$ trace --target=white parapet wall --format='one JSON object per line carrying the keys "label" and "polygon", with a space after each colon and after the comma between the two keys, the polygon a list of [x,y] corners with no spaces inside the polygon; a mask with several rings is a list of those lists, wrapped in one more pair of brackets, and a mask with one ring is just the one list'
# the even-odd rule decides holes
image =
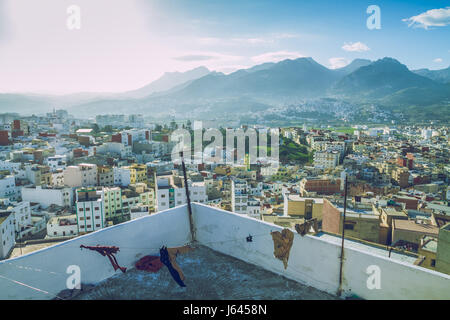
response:
{"label": "white parapet wall", "polygon": [[116,255],[119,265],[128,268],[134,267],[135,262],[145,255],[159,255],[159,248],[163,246],[172,247],[182,246],[190,241],[190,233],[189,222],[186,205],[148,216],[110,227],[40,250],[16,258],[0,261],[0,299],[52,299],[61,291],[67,289],[67,282],[72,273],[67,273],[69,266],[79,266],[82,284],[94,284],[121,272],[120,270],[114,271],[107,257],[102,256],[97,252],[86,249],[80,249],[80,245],[93,246],[97,245],[108,246],[116,246],[121,249]]}
{"label": "white parapet wall", "polygon": [[[281,227],[237,214],[199,204],[194,204],[193,209],[196,238],[199,242],[215,250],[282,275],[286,277],[333,294],[337,293],[339,286],[340,258],[341,246],[335,242],[309,235],[302,237],[294,231],[294,241],[290,253],[288,267],[284,269],[283,262],[274,257],[274,246],[270,231],[282,231]],[[356,248],[348,247],[344,251],[343,278],[343,296],[355,295],[365,299],[450,299],[450,276],[408,263],[390,259],[373,253],[369,250],[360,250]],[[379,289],[367,284],[369,278],[374,272],[368,273],[369,266],[375,266],[379,272],[380,278],[380,284]],[[252,242],[247,242],[246,237],[250,235],[254,236]]]}
{"label": "white parapet wall", "polygon": [[[97,245],[116,246],[120,248],[120,252],[116,255],[119,265],[129,268],[134,267],[135,262],[145,255],[159,255],[159,248],[164,245],[168,247],[182,246],[190,242],[190,227],[187,206],[183,205],[172,209],[107,228],[37,251],[12,259],[0,261],[0,299],[52,299],[61,291],[67,289],[67,282],[71,275],[67,271],[70,266],[78,266],[81,273],[81,282],[85,284],[95,284],[121,272],[120,270],[114,271],[107,257],[103,257],[99,253],[85,249],[81,250],[80,245],[93,246]],[[196,239],[199,243],[219,252],[229,255],[299,282],[333,294],[337,292],[339,285],[340,259],[340,243],[329,239],[308,235],[303,237],[295,232],[287,269],[284,268],[283,262],[274,257],[274,246],[270,231],[282,231],[282,227],[237,214],[201,204],[192,204]],[[343,269],[343,285],[344,295],[354,295],[367,299],[450,299],[450,276],[376,254],[368,248],[364,250],[359,247],[349,246],[345,249]],[[376,266],[380,272],[380,289],[368,289],[367,282],[370,275],[366,272],[369,266]],[[249,235],[253,237],[250,243],[246,239]]]}

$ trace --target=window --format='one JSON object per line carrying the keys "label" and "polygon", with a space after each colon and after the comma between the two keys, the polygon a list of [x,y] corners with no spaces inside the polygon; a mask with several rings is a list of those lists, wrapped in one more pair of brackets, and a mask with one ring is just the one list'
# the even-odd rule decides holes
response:
{"label": "window", "polygon": [[87,228],[91,228],[91,225],[87,225]]}
{"label": "window", "polygon": [[100,227],[100,224],[96,224],[96,227]]}
{"label": "window", "polygon": [[100,216],[95,216],[95,219],[100,219]]}
{"label": "window", "polygon": [[345,230],[354,230],[354,224],[349,223],[348,225],[346,222],[345,226]]}
{"label": "window", "polygon": [[83,208],[79,208],[79,212],[82,212],[83,210]]}
{"label": "window", "polygon": [[436,261],[437,260],[433,259],[431,261],[431,267],[435,267],[436,263]]}

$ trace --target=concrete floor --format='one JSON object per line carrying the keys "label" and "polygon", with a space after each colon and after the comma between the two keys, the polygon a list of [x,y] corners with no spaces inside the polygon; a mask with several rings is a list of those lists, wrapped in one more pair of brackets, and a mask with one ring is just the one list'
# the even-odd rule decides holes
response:
{"label": "concrete floor", "polygon": [[336,297],[311,287],[306,286],[229,256],[221,254],[206,247],[198,246],[195,250],[177,257],[177,262],[185,275],[185,288],[179,287],[165,266],[158,273],[153,273],[132,269],[123,274],[119,270],[116,275],[108,279],[75,297],[74,299],[125,299],[141,300],[146,299],[156,300],[163,299],[170,300],[225,299],[229,300],[262,299],[276,300],[303,299],[338,299]]}

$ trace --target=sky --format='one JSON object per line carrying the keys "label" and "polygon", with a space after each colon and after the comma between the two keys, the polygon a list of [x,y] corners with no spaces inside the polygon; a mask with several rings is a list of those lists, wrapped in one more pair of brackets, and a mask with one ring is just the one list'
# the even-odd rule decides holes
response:
{"label": "sky", "polygon": [[[227,73],[265,62],[309,56],[329,68],[343,67],[357,57],[374,60],[387,56],[395,58],[413,70],[421,68],[440,69],[450,66],[450,5],[448,1],[377,1],[323,1],[283,0],[277,1],[255,0],[0,0],[0,92],[47,93],[62,94],[80,92],[121,92],[141,87],[160,77],[164,72],[185,71],[200,66],[206,66],[211,70]],[[366,21],[373,14],[366,11],[371,4],[380,8],[380,29],[368,29]],[[70,9],[73,5],[79,9],[79,16]],[[80,28],[68,28],[78,24]]]}

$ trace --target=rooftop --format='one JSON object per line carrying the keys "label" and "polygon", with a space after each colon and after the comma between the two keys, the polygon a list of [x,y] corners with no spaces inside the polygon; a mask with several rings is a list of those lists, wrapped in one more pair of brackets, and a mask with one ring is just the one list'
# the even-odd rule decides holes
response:
{"label": "rooftop", "polygon": [[91,290],[76,297],[76,299],[122,299],[126,300],[157,299],[169,300],[176,299],[197,300],[221,299],[240,300],[257,299],[294,300],[309,299],[322,300],[337,299],[337,297],[311,287],[306,286],[240,260],[217,252],[204,246],[198,246],[194,250],[177,256],[177,263],[181,268],[186,278],[185,282],[186,287],[182,288],[174,281],[169,272],[165,267],[154,273],[133,269],[124,273],[118,274],[97,285]]}
{"label": "rooftop", "polygon": [[406,230],[410,231],[421,232],[429,234],[433,234],[437,236],[439,231],[439,228],[435,226],[430,224],[424,224],[415,222],[417,221],[412,220],[394,219],[393,221],[393,225],[395,229]]}
{"label": "rooftop", "polygon": [[[354,295],[366,299],[450,299],[450,276],[415,265],[417,255],[404,253],[394,250],[390,253],[385,247],[347,239],[345,243],[345,260],[340,269],[341,237],[327,234],[301,236],[294,230],[281,227],[273,224],[193,202],[191,220],[186,205],[177,207],[99,230],[16,258],[0,261],[0,299],[51,299],[67,290],[68,267],[75,265],[82,271],[82,284],[95,288],[80,295],[80,299],[95,298],[162,299],[332,299],[340,291],[345,298]],[[135,263],[145,255],[159,255],[159,250],[163,245],[171,248],[183,246],[191,242],[194,235],[196,250],[177,256],[177,262],[186,277],[186,288],[178,287],[164,266],[157,274],[134,270]],[[128,268],[125,274],[114,270],[108,258],[88,249],[80,250],[80,245],[91,246],[115,246],[121,249],[116,255],[119,265]],[[380,269],[382,290],[373,290],[367,286],[369,268],[374,266]],[[288,260],[279,247],[283,234],[292,240]],[[195,230],[191,234],[191,223]],[[340,273],[344,281],[340,282]]]}

